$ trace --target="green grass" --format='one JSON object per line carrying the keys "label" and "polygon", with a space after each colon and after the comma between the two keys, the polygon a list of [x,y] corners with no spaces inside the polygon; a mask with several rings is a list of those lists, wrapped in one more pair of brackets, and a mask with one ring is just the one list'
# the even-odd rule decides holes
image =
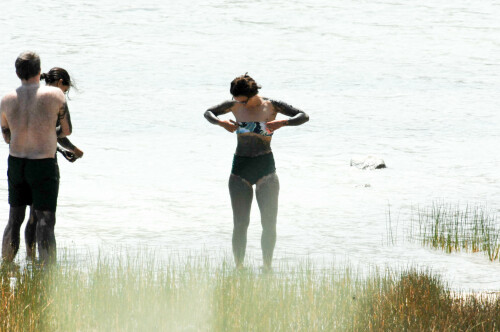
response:
{"label": "green grass", "polygon": [[261,274],[252,265],[245,271],[235,271],[232,262],[207,258],[179,258],[167,262],[156,259],[154,254],[145,252],[134,255],[117,254],[115,258],[98,257],[86,263],[64,263],[52,269],[3,269],[1,275],[0,331],[288,331],[496,331],[500,329],[500,299],[487,299],[469,295],[455,296],[438,277],[424,271],[384,272],[372,271],[368,277],[360,275],[348,267],[331,267],[327,269],[317,269],[307,263],[293,267],[281,266],[272,274]]}
{"label": "green grass", "polygon": [[424,245],[444,250],[449,253],[456,251],[475,252],[482,252],[486,254],[492,262],[500,259],[500,224],[496,215],[488,211],[487,208],[481,205],[467,206],[464,209],[457,205],[446,204],[442,203],[434,203],[431,208],[416,209],[416,218],[413,218],[411,230],[410,239],[419,242]]}

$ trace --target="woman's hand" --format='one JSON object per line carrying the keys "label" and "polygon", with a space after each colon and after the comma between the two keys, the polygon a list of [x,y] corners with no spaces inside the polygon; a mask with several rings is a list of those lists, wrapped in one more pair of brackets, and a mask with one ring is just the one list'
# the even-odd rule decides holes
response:
{"label": "woman's hand", "polygon": [[275,120],[266,123],[266,127],[272,132],[273,132],[282,127],[287,125],[287,120]]}
{"label": "woman's hand", "polygon": [[72,152],[68,150],[62,149],[58,147],[57,146],[57,151],[61,153],[63,156],[63,157],[67,159],[68,161],[73,162],[78,159],[73,152]]}
{"label": "woman's hand", "polygon": [[80,158],[82,157],[84,153],[79,148],[75,147],[73,151],[76,157],[76,158]]}
{"label": "woman's hand", "polygon": [[239,125],[235,121],[231,120],[227,121],[228,120],[222,121],[222,120],[218,122],[218,125],[222,127],[228,131],[232,133],[238,129]]}

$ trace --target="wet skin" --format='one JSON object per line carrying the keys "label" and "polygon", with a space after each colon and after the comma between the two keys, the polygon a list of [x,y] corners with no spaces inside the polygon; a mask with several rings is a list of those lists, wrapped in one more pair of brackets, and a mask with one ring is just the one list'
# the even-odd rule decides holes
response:
{"label": "wet skin", "polygon": [[27,255],[28,258],[33,259],[35,258],[36,246],[36,224],[37,226],[34,210],[30,205],[30,215],[27,223],[25,229],[25,240]]}
{"label": "wet skin", "polygon": [[[27,253],[27,257],[34,260],[36,251],[36,234],[37,224],[33,207],[30,205],[30,215],[27,223],[25,229],[25,241]],[[80,149],[73,145],[71,141],[66,137],[59,138],[58,136],[57,140],[58,144],[62,146],[65,150],[57,148],[58,150],[68,161],[73,162],[82,157],[84,153]],[[51,86],[57,87],[61,89],[65,93],[69,90],[69,86],[64,85],[58,82],[58,84],[48,84]],[[61,124],[57,120],[56,127],[56,133],[59,129]]]}
{"label": "wet skin", "polygon": [[[35,254],[35,244],[37,238],[40,261],[48,263],[53,263],[56,259],[56,243],[54,231],[55,223],[55,213],[51,211],[42,211],[31,209],[29,219],[25,231],[25,235],[27,247],[27,254],[29,258],[34,258]],[[25,217],[26,205],[19,207],[11,207],[10,212],[9,220],[4,232],[4,240],[2,244],[2,256],[7,261],[13,260],[19,248],[20,240],[20,229]]]}
{"label": "wet skin", "polygon": [[[71,134],[72,128],[68,107],[63,92],[59,89],[52,87],[39,87],[39,75],[22,82],[22,86],[2,99],[1,108],[1,120],[2,132],[5,142],[9,144],[9,151],[10,155],[21,158],[32,159],[53,158],[56,152],[57,138],[61,138]],[[56,258],[56,245],[54,232],[55,220],[55,212],[49,211],[41,211],[35,209],[33,213],[36,226],[36,237],[38,241],[38,247],[40,260],[47,263],[54,262]],[[5,261],[12,261],[19,249],[20,235],[20,228],[25,216],[26,205],[22,206],[11,206],[8,223],[4,231],[2,246],[2,256]],[[54,131],[57,122],[61,123],[58,130]]]}
{"label": "wet skin", "polygon": [[[30,206],[30,215],[27,223],[25,229],[25,241],[27,253],[27,257],[34,260],[36,251],[36,234],[37,224],[35,215],[34,210],[32,206]],[[71,143],[71,142],[68,138],[64,137],[57,140],[60,145],[67,150],[59,149],[58,150],[68,161],[73,162],[82,157],[84,153]]]}
{"label": "wet skin", "polygon": [[[266,126],[272,130],[276,130],[284,126],[294,126],[302,124],[308,121],[308,115],[304,112],[282,102],[270,100],[257,95],[248,100],[239,100],[247,98],[235,96],[236,101],[226,101],[207,110],[203,116],[211,123],[221,126],[228,131],[233,132],[239,127],[234,121],[222,121],[217,116],[232,112],[238,122],[266,122]],[[271,269],[273,254],[276,241],[276,231],[279,191],[280,187],[278,175],[274,172],[259,179],[256,184],[255,193],[261,216],[262,231],[261,242],[264,266],[267,270]],[[233,213],[233,230],[232,245],[235,262],[238,269],[243,264],[246,250],[247,232],[250,220],[250,211],[254,193],[252,186],[247,180],[231,173],[228,183]],[[235,154],[239,156],[254,157],[272,152],[271,143],[272,137],[253,133],[243,133],[237,135],[237,145]],[[288,120],[275,120],[278,112],[290,117]],[[242,103],[237,101],[246,101]]]}

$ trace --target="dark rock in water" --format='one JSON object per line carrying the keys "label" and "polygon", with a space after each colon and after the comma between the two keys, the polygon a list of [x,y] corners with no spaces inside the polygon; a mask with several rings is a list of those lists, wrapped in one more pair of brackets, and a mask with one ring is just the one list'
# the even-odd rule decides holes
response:
{"label": "dark rock in water", "polygon": [[356,167],[360,169],[371,169],[369,170],[377,169],[381,169],[386,168],[386,165],[383,159],[371,156],[369,156],[365,158],[361,158],[351,159],[350,164],[350,166],[352,166]]}

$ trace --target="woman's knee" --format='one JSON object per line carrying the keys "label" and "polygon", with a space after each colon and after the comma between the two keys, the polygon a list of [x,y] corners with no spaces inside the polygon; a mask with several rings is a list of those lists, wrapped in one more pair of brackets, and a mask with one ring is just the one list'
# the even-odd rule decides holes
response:
{"label": "woman's knee", "polygon": [[241,220],[239,221],[235,221],[234,224],[234,231],[237,232],[247,232],[247,230],[249,226],[249,220]]}
{"label": "woman's knee", "polygon": [[266,223],[262,223],[262,227],[264,232],[272,234],[276,234],[276,222],[264,222]]}

